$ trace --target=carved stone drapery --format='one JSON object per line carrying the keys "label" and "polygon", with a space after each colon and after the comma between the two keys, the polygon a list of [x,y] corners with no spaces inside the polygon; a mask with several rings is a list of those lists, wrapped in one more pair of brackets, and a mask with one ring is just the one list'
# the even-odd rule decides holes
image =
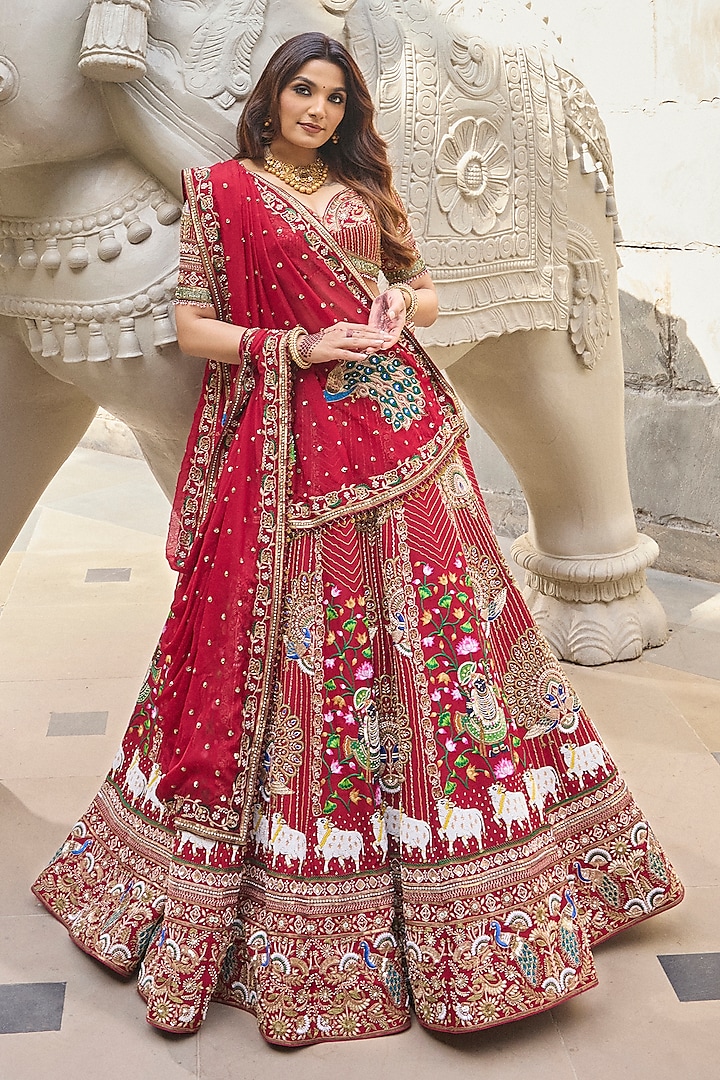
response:
{"label": "carved stone drapery", "polygon": [[593,368],[606,341],[612,315],[609,291],[609,275],[598,245],[589,229],[577,222],[570,222],[568,230],[568,254],[571,282],[571,294],[569,320],[569,332],[574,348],[586,368]]}

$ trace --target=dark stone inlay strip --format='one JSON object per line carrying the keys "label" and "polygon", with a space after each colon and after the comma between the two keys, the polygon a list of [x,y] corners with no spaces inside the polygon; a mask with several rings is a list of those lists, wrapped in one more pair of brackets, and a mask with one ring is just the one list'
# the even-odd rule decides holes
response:
{"label": "dark stone inlay strip", "polygon": [[713,752],[713,756],[718,763],[719,765],[720,763],[720,751],[718,752]]}
{"label": "dark stone inlay strip", "polygon": [[51,712],[46,735],[52,737],[99,735],[105,735],[108,717],[108,711],[88,711],[86,712]]}
{"label": "dark stone inlay strip", "polygon": [[0,1034],[23,1033],[60,1030],[63,1015],[66,983],[50,983],[0,984]]}
{"label": "dark stone inlay strip", "polygon": [[86,570],[85,583],[100,582],[126,582],[130,580],[132,568],[125,567],[109,568],[90,568]]}
{"label": "dark stone inlay strip", "polygon": [[684,1002],[699,1001],[720,1000],[720,951],[711,953],[660,955],[658,958],[679,1000]]}

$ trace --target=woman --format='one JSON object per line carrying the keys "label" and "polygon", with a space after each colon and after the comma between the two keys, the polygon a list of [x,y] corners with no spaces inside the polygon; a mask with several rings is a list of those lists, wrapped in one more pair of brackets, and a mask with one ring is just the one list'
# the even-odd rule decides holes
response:
{"label": "woman", "polygon": [[430,325],[436,316],[436,297],[397,196],[362,75],[342,45],[318,34],[303,34],[278,48],[248,101],[239,126],[239,159],[186,173],[177,318],[180,346],[210,359],[173,510],[168,552],[179,577],[173,606],[124,741],[101,792],[35,885],[36,894],[84,949],[120,973],[138,969],[150,1023],[175,1032],[196,1030],[212,998],[255,1012],[264,1038],[285,1045],[397,1032],[409,1026],[409,1000],[422,1025],[444,1031],[471,1031],[542,1011],[596,984],[591,945],[681,899],[682,888],[525,607],[496,546],[464,448],[465,426],[453,395],[413,336],[411,324]]}

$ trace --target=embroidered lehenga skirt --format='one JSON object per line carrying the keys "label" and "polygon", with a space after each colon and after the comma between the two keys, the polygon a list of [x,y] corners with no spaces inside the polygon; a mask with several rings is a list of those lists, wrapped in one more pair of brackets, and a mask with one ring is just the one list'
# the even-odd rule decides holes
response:
{"label": "embroidered lehenga skirt", "polygon": [[499,552],[462,451],[425,488],[375,511],[290,538],[281,666],[257,777],[251,833],[244,849],[212,830],[181,828],[157,796],[152,743],[158,718],[146,707],[163,675],[163,640],[125,740],[99,796],[36,884],[35,891],[83,948],[120,973],[139,969],[139,988],[149,1000],[150,1022],[173,1031],[197,1027],[211,998],[255,1013],[264,1038],[282,1045],[385,1034],[409,1026],[411,1006],[422,1025],[452,1033],[480,1029],[542,1011],[596,984],[591,946],[616,932],[680,901],[682,888],[561,669],[530,618]]}

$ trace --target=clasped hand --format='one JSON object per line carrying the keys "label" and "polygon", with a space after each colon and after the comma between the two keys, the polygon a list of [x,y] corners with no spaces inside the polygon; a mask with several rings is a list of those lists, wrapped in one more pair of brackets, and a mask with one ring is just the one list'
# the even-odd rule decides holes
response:
{"label": "clasped hand", "polygon": [[388,349],[398,341],[405,322],[405,307],[403,294],[399,290],[390,289],[376,297],[371,308],[367,324],[341,321],[317,333],[308,336],[307,344],[303,351],[312,364],[334,361],[363,360],[374,351]]}

